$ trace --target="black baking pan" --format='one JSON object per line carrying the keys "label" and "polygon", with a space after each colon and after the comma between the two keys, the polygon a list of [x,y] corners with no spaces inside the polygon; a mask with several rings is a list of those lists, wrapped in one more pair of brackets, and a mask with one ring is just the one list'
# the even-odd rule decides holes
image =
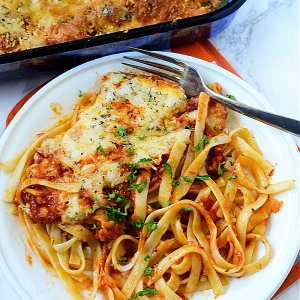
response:
{"label": "black baking pan", "polygon": [[0,79],[15,78],[26,76],[37,73],[53,70],[57,70],[64,71],[87,61],[103,56],[127,51],[127,46],[140,47],[152,50],[163,50],[168,49],[172,46],[197,40],[201,41],[216,35],[229,25],[239,8],[244,4],[246,0],[231,0],[224,4],[217,10],[213,12],[189,18],[181,19],[174,22],[167,22],[149,26],[134,29],[122,32],[119,32],[52,45],[0,55]]}

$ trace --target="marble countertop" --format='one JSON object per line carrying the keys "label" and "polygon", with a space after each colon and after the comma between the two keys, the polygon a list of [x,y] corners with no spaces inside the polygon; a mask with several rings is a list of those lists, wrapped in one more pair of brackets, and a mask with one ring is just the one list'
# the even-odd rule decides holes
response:
{"label": "marble countertop", "polygon": [[[299,0],[247,0],[235,17],[233,22],[223,31],[210,40],[220,52],[230,63],[245,81],[253,87],[267,99],[277,113],[299,120]],[[0,137],[5,129],[6,117],[15,104],[24,96],[33,89],[56,75],[55,71],[47,74],[33,76],[20,79],[0,81]],[[9,284],[0,269],[0,283],[1,299],[20,300],[16,293]],[[299,280],[274,299],[278,300],[293,300],[299,298]],[[294,137],[296,143],[300,144],[298,138]]]}

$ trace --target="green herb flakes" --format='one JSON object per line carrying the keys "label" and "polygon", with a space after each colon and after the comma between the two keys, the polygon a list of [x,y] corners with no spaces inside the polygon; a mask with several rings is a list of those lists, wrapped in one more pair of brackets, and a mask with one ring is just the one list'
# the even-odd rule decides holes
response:
{"label": "green herb flakes", "polygon": [[153,288],[145,288],[145,289],[139,292],[134,295],[133,299],[137,299],[138,297],[147,295],[152,294],[157,294],[157,291]]}

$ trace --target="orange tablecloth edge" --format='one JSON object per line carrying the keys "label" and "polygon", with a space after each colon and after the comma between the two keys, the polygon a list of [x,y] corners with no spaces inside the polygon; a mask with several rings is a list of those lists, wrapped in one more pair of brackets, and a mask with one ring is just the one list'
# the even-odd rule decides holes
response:
{"label": "orange tablecloth edge", "polygon": [[282,284],[281,286],[274,295],[271,299],[275,298],[277,296],[286,289],[294,283],[300,278],[300,262],[299,262],[293,266],[285,280]]}
{"label": "orange tablecloth edge", "polygon": [[187,44],[182,46],[178,46],[171,48],[171,51],[174,52],[184,54],[198,58],[210,62],[214,62],[218,65],[234,74],[239,77],[241,77],[240,76],[224,57],[222,55],[214,46],[209,40],[205,40],[205,41],[190,43],[192,44]]}
{"label": "orange tablecloth edge", "polygon": [[25,96],[18,102],[17,103],[12,109],[9,113],[6,119],[6,127],[7,127],[17,113],[28,100],[40,89],[46,84],[47,84],[47,82],[37,87],[30,92]]}

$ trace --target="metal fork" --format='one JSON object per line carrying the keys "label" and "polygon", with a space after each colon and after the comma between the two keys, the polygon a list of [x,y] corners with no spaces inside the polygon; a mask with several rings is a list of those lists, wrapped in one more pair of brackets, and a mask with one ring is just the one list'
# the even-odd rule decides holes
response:
{"label": "metal fork", "polygon": [[149,68],[144,66],[123,62],[124,65],[158,75],[162,77],[178,83],[185,91],[186,95],[189,97],[199,95],[200,92],[205,92],[216,101],[237,112],[281,130],[282,130],[300,137],[300,121],[261,110],[249,106],[221,95],[209,89],[204,82],[199,72],[192,66],[180,60],[164,55],[158,53],[137,48],[129,47],[130,50],[136,51],[155,58],[161,60],[174,64],[180,67],[180,68],[168,66],[167,65],[134,57],[124,56],[124,58],[142,64],[153,67]]}

